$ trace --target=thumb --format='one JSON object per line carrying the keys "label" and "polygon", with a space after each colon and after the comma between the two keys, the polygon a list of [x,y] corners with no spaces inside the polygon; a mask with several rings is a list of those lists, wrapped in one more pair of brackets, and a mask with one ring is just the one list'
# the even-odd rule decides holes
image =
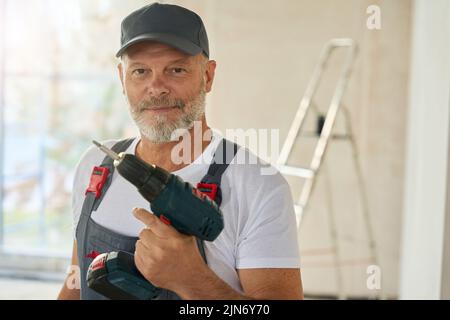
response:
{"label": "thumb", "polygon": [[142,208],[133,208],[133,214],[134,216],[148,227],[150,227],[154,226],[156,217],[154,214]]}

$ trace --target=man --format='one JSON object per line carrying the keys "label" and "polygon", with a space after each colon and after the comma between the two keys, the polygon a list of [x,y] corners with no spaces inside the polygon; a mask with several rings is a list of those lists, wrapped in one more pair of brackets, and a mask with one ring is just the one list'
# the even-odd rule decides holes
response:
{"label": "man", "polygon": [[[85,272],[95,253],[124,250],[135,254],[135,264],[144,277],[156,286],[165,289],[161,299],[303,299],[295,218],[290,190],[284,178],[277,172],[270,175],[262,174],[262,164],[230,163],[218,178],[222,199],[220,206],[224,219],[224,229],[216,240],[199,246],[195,237],[180,233],[145,209],[150,206],[131,184],[114,172],[111,183],[98,202],[87,200],[95,198],[91,193],[85,193],[93,167],[101,165],[104,155],[96,149],[91,147],[82,158],[76,171],[73,193],[74,224],[76,228],[72,264],[81,266],[81,289],[69,288],[67,280],[59,295],[60,299],[98,299],[105,298],[86,287]],[[130,14],[122,23],[122,46],[117,55],[121,60],[118,69],[124,93],[129,103],[131,115],[141,134],[140,139],[130,140],[123,149],[149,163],[163,168],[195,186],[207,173],[219,147],[224,141],[220,134],[207,126],[205,115],[205,95],[211,91],[216,65],[215,60],[210,60],[207,35],[201,18],[193,12],[179,6],[155,3],[144,7]],[[194,146],[200,135],[200,145],[184,152],[183,159],[189,158],[188,163],[175,159],[173,149],[181,143],[173,134],[182,129],[181,142]],[[235,156],[240,159],[249,159],[250,152],[241,146]],[[122,142],[106,141],[106,146],[111,147]],[[201,129],[193,125],[197,120],[201,125]]]}

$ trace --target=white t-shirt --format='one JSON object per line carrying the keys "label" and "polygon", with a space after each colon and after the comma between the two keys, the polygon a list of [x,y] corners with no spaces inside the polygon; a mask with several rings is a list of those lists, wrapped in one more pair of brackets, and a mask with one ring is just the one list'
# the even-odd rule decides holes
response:
{"label": "white t-shirt", "polygon": [[[210,268],[222,279],[238,292],[243,293],[236,269],[259,268],[300,268],[300,260],[294,207],[290,189],[284,177],[272,167],[258,158],[247,149],[240,147],[234,161],[251,157],[258,160],[257,164],[248,161],[244,164],[231,163],[223,174],[221,183],[222,197],[221,209],[224,219],[224,229],[214,242],[204,242],[207,261]],[[134,207],[141,207],[149,210],[149,203],[140,195],[135,187],[119,175],[115,169],[112,182],[97,210],[92,212],[91,218],[97,223],[119,234],[137,237],[144,225],[131,214]],[[93,167],[100,165],[105,155],[93,146],[88,149],[79,162],[75,175],[72,200],[75,231],[80,216],[85,194]],[[191,164],[173,173],[195,186],[207,172],[217,146],[223,137],[213,129],[213,139],[200,157]],[[136,138],[126,152],[133,154],[140,138]],[[105,146],[111,147],[118,141],[104,141]]]}

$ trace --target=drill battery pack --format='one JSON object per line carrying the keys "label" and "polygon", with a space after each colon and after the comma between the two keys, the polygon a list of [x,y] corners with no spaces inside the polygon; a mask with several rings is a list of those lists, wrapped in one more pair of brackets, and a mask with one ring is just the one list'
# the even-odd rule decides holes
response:
{"label": "drill battery pack", "polygon": [[123,251],[100,254],[96,257],[89,267],[87,277],[88,287],[105,296],[111,299],[128,300],[151,300],[157,298],[162,290],[154,286],[142,276],[135,266],[134,261],[134,255]]}

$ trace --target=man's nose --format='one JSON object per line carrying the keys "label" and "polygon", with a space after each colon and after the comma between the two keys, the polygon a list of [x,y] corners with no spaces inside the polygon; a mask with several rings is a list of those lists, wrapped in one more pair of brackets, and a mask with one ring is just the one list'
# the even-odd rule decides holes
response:
{"label": "man's nose", "polygon": [[151,96],[158,97],[166,95],[170,93],[170,91],[162,75],[156,75],[154,74],[149,81],[147,89],[149,95]]}

